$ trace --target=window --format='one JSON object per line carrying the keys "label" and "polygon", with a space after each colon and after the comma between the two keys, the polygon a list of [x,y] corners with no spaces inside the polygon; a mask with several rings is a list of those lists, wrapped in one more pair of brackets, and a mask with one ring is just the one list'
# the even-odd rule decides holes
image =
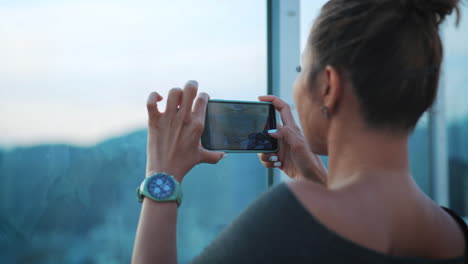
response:
{"label": "window", "polygon": [[409,155],[411,172],[414,179],[420,188],[428,195],[432,195],[431,191],[430,166],[430,159],[431,161],[430,152],[430,143],[429,118],[428,113],[425,113],[421,118],[413,132],[410,136],[409,141]]}
{"label": "window", "polygon": [[[129,263],[139,214],[135,190],[144,177],[146,141],[146,96],[155,89],[166,96],[169,89],[194,78],[200,82],[200,90],[220,99],[257,100],[257,95],[266,94],[266,2],[261,0],[219,1],[208,0],[192,1],[131,1],[127,0],[41,1],[24,0],[3,2],[0,6],[0,32],[2,39],[0,50],[0,211],[0,263]],[[185,263],[196,254],[253,199],[266,189],[266,172],[255,155],[232,155],[217,165],[200,165],[193,169],[183,182],[184,200],[180,210],[178,241],[180,263]]]}
{"label": "window", "polygon": [[445,48],[444,75],[442,82],[444,82],[446,102],[446,113],[448,136],[449,170],[450,202],[450,206],[464,216],[468,216],[468,114],[468,78],[467,74],[468,64],[468,47],[466,44],[468,40],[468,21],[466,17],[468,9],[465,5],[462,9],[463,19],[457,29],[454,25],[454,16],[446,25],[444,31]]}

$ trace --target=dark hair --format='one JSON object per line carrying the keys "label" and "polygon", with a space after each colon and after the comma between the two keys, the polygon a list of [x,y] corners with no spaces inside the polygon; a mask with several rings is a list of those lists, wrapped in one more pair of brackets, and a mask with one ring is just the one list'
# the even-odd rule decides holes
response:
{"label": "dark hair", "polygon": [[433,103],[436,97],[443,54],[443,49],[439,33],[439,26],[450,13],[455,9],[457,13],[457,25],[460,15],[459,0],[331,0],[323,6],[319,16],[315,22],[310,35],[308,44],[312,51],[314,62],[312,66],[312,79],[328,65],[334,66],[341,73],[347,76],[359,101],[364,118],[371,127],[405,131],[412,130],[420,117]]}

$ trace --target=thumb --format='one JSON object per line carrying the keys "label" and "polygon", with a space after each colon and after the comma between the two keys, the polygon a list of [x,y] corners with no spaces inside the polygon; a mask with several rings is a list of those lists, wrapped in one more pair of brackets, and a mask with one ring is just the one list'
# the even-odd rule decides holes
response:
{"label": "thumb", "polygon": [[203,163],[215,164],[219,162],[219,161],[227,156],[227,154],[223,152],[219,152],[211,151],[204,149],[202,149],[200,155],[201,153],[201,157],[200,162]]}
{"label": "thumb", "polygon": [[287,142],[290,140],[292,131],[291,130],[289,127],[285,126],[286,127],[281,127],[278,129],[268,130],[269,135],[274,138],[279,140],[283,140]]}

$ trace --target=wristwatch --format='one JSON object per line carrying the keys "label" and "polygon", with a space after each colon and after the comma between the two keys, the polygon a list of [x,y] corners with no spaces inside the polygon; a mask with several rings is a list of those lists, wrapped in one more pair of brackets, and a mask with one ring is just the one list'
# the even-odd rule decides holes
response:
{"label": "wristwatch", "polygon": [[182,193],[181,186],[174,177],[166,173],[156,173],[144,179],[137,191],[137,196],[140,203],[143,201],[144,196],[145,196],[155,201],[162,202],[176,201],[179,207],[181,205],[182,197]]}

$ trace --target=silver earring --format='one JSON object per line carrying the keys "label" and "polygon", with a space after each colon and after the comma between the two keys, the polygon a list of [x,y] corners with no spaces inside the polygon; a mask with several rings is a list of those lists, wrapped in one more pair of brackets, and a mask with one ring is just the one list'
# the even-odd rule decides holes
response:
{"label": "silver earring", "polygon": [[321,110],[323,116],[327,119],[329,119],[330,116],[328,108],[325,106],[321,106],[320,110]]}

